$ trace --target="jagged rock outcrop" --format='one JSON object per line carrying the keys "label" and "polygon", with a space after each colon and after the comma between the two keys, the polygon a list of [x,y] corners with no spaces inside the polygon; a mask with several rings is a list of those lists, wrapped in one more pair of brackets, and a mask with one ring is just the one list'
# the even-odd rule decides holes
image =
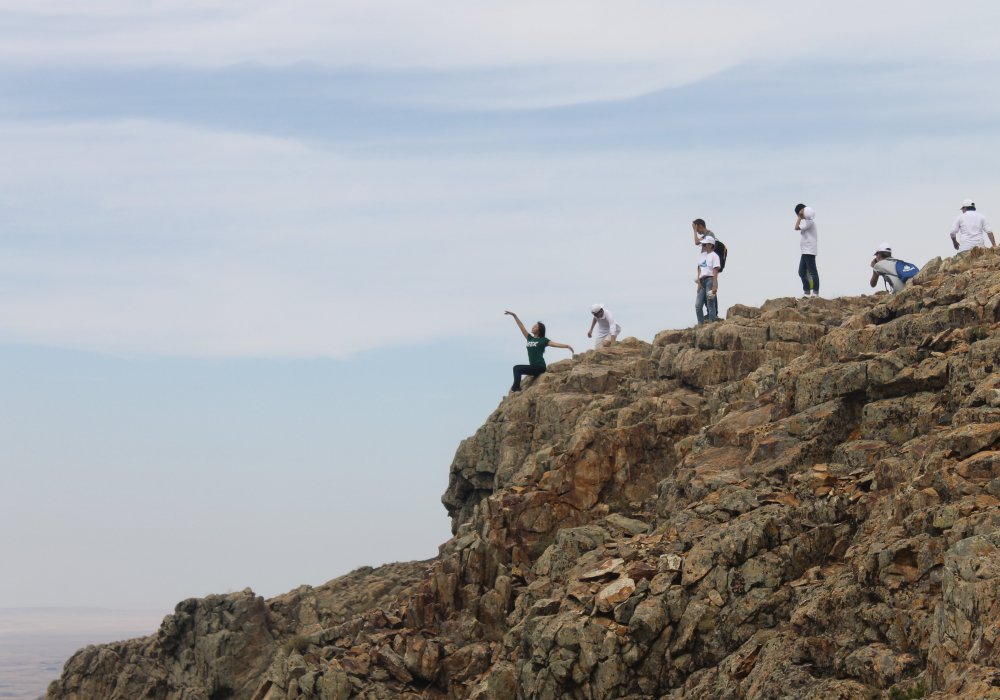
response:
{"label": "jagged rock outcrop", "polygon": [[993,250],[928,262],[909,288],[896,296],[772,301],[759,308],[733,307],[724,323],[659,334],[652,344],[631,340],[554,365],[528,389],[504,401],[478,432],[459,446],[443,501],[452,517],[454,535],[432,562],[395,566],[391,585],[367,599],[351,599],[370,582],[387,580],[380,571],[356,572],[321,589],[303,589],[267,602],[246,593],[182,603],[154,638],[80,651],[49,691],[49,698],[280,699],[413,698],[747,699],[1000,698],[1000,378],[1000,256]]}

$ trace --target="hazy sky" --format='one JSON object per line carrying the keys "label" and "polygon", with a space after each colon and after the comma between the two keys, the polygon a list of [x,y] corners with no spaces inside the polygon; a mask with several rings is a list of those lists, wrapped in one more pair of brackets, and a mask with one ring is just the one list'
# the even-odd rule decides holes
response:
{"label": "hazy sky", "polygon": [[266,596],[329,579],[361,564],[431,557],[450,531],[440,500],[453,450],[486,418],[510,384],[510,365],[525,361],[523,345],[504,308],[547,323],[552,338],[585,350],[590,303],[605,301],[629,334],[648,340],[660,329],[692,324],[695,260],[688,222],[702,216],[731,250],[719,293],[722,307],[798,293],[798,246],[792,209],[801,200],[817,210],[823,296],[868,293],[869,255],[883,239],[916,264],[952,252],[946,234],[963,198],[974,198],[988,218],[1000,219],[998,48],[999,5],[995,2],[905,3],[591,1],[412,1],[0,0],[0,562],[0,607],[86,605],[167,609],[184,597],[251,587]]}

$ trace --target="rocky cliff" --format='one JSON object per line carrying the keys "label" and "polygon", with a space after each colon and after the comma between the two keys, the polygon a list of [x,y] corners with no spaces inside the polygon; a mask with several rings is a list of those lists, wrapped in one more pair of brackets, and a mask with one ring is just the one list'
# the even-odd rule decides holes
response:
{"label": "rocky cliff", "polygon": [[1000,698],[1000,379],[1000,256],[993,250],[930,262],[903,294],[854,298],[770,301],[760,308],[733,307],[723,323],[659,334],[651,345],[633,340],[556,364],[527,390],[505,401],[457,451],[443,501],[452,517],[454,536],[432,561],[357,571],[319,588],[304,588],[265,602],[250,592],[183,602],[152,638],[85,649],[73,657],[47,695],[55,699],[287,699],[408,698],[751,699]]}

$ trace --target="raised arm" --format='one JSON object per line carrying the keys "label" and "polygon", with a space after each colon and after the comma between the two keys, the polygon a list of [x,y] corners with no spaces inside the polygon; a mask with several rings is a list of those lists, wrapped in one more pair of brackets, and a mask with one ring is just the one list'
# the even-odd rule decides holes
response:
{"label": "raised arm", "polygon": [[872,288],[876,287],[878,280],[879,276],[880,276],[878,271],[873,270],[873,272],[870,281],[870,285]]}
{"label": "raised arm", "polygon": [[692,223],[693,236],[694,244],[700,247],[701,243],[699,234],[695,224]]}
{"label": "raised arm", "polygon": [[548,344],[549,347],[561,348],[570,350],[571,354],[575,354],[575,352],[570,345],[560,343],[550,340]]}
{"label": "raised arm", "polygon": [[523,324],[515,313],[508,310],[504,312],[504,313],[513,317],[518,327],[526,339],[530,336]]}

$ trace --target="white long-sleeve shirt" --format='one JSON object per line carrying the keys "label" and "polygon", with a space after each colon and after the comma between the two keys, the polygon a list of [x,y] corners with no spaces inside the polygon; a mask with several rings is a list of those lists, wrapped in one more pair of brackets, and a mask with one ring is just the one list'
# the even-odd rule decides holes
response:
{"label": "white long-sleeve shirt", "polygon": [[613,335],[617,338],[621,332],[621,327],[614,319],[610,311],[605,307],[601,318],[595,318],[596,322],[595,328],[597,337],[601,338]]}
{"label": "white long-sleeve shirt", "polygon": [[801,235],[800,244],[800,250],[802,254],[818,255],[818,233],[815,221],[815,213],[811,207],[806,207],[803,211],[803,218],[799,224],[799,230]]}
{"label": "white long-sleeve shirt", "polygon": [[973,248],[986,246],[986,233],[993,230],[990,225],[978,211],[966,211],[958,216],[950,232],[950,236],[958,241],[960,252],[969,250]]}

